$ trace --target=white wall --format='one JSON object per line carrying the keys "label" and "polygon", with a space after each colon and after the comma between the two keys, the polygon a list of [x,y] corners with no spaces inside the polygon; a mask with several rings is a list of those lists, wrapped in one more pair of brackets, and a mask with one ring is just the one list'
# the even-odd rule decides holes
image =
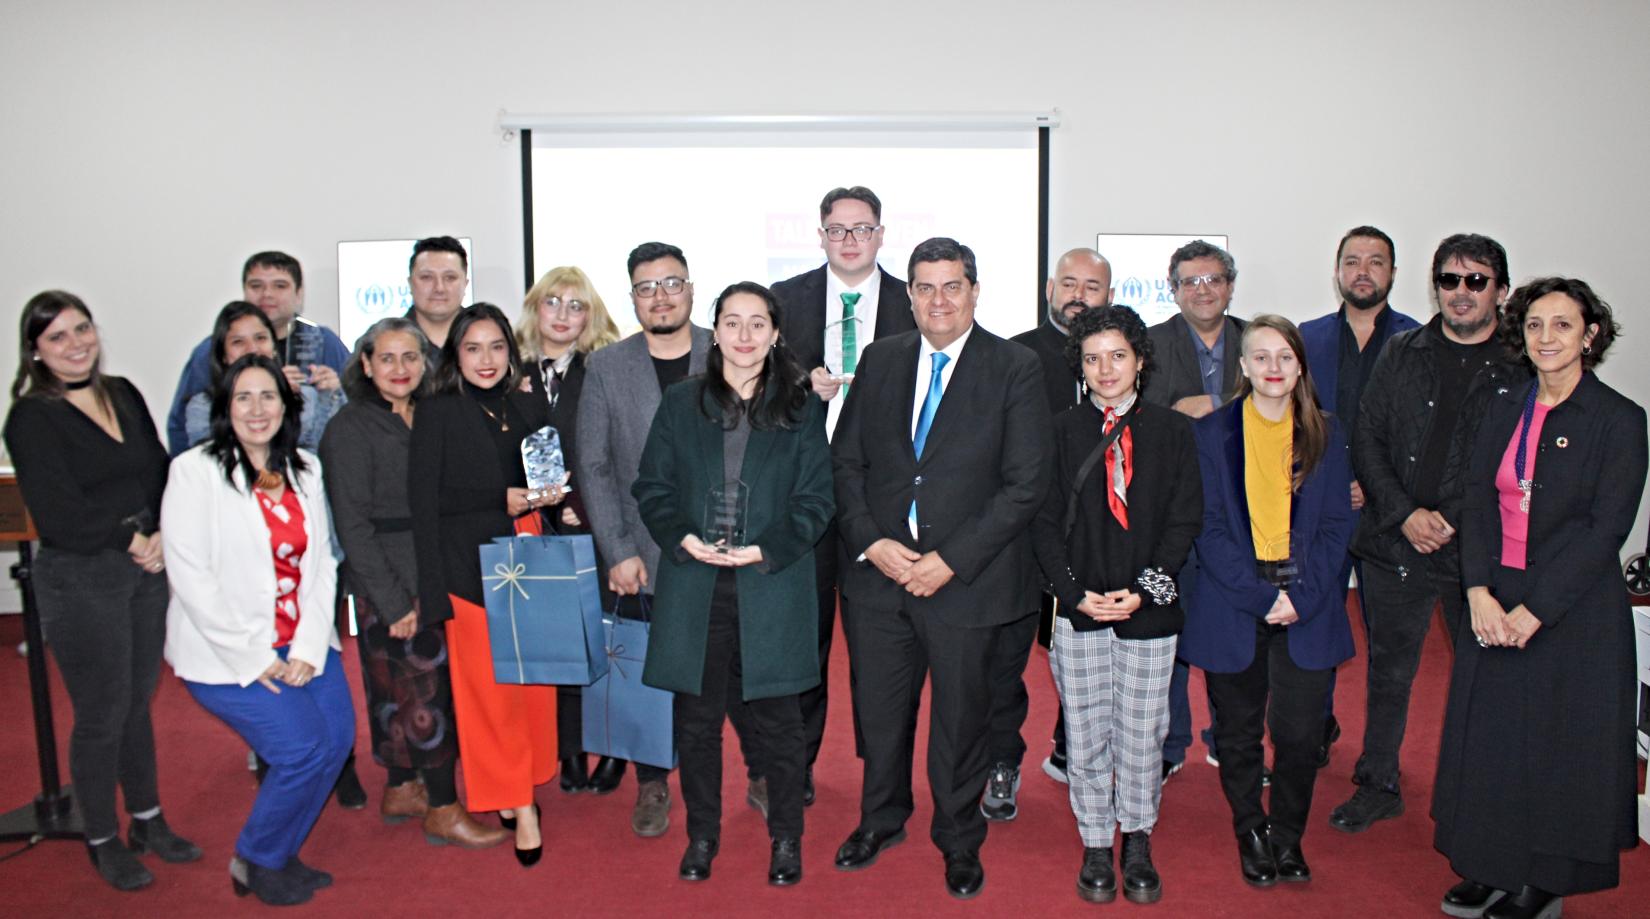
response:
{"label": "white wall", "polygon": [[[237,295],[240,260],[258,248],[283,248],[304,260],[311,317],[336,319],[335,241],[451,232],[476,239],[476,296],[514,306],[521,293],[519,151],[496,130],[498,112],[784,112],[1060,109],[1053,145],[1052,245],[1058,251],[1106,231],[1229,233],[1239,265],[1238,307],[1305,318],[1331,308],[1333,245],[1347,227],[1369,221],[1398,241],[1397,306],[1425,313],[1426,267],[1436,241],[1456,230],[1484,231],[1507,245],[1515,278],[1560,271],[1588,278],[1618,307],[1627,337],[1601,375],[1642,403],[1650,402],[1650,368],[1634,356],[1646,341],[1641,216],[1650,211],[1650,124],[1641,97],[1650,80],[1650,5],[1636,2],[1247,2],[890,2],[871,6],[723,0],[717,4],[517,2],[114,2],[8,0],[0,9],[0,117],[5,154],[0,172],[0,314],[12,317],[34,291],[60,285],[85,296],[104,330],[108,369],[132,377],[161,414],[183,359],[221,304]],[[14,353],[15,320],[0,321],[0,354]]]}

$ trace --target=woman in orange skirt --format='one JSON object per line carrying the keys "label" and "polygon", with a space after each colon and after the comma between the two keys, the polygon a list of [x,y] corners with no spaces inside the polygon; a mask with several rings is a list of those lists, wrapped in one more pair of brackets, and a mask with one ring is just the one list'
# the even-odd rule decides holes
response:
{"label": "woman in orange skirt", "polygon": [[423,620],[445,620],[459,747],[470,811],[498,811],[504,828],[514,830],[516,857],[524,867],[536,864],[542,853],[539,812],[533,799],[534,787],[552,779],[556,768],[555,691],[552,686],[499,684],[494,679],[478,549],[496,537],[540,532],[538,509],[561,501],[559,488],[542,498],[529,494],[519,448],[526,435],[549,423],[545,400],[518,390],[519,355],[505,315],[494,305],[479,303],[462,311],[451,327],[436,376],[438,395],[420,404],[409,450],[409,491]]}

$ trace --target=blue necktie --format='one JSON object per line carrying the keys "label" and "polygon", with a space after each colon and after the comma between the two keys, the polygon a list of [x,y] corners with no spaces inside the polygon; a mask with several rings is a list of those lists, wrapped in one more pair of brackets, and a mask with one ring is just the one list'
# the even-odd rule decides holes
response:
{"label": "blue necktie", "polygon": [[[914,453],[919,461],[922,457],[930,429],[943,395],[942,378],[942,371],[950,360],[949,356],[941,352],[933,352],[932,357],[932,366],[930,384],[920,412],[913,441]],[[917,512],[916,500],[914,496],[909,513],[909,519],[913,528],[916,528]]]}

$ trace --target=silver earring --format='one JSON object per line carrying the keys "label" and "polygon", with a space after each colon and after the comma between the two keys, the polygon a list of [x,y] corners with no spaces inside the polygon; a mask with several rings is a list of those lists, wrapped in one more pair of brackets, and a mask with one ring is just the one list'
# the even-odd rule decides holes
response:
{"label": "silver earring", "polygon": [[713,347],[718,345],[719,344],[719,340],[715,337],[713,335],[713,338],[712,343]]}

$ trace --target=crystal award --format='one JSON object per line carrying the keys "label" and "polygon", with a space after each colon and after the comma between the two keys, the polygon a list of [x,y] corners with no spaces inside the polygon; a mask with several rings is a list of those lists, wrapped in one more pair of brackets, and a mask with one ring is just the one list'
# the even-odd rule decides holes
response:
{"label": "crystal award", "polygon": [[530,496],[537,501],[548,497],[551,486],[561,486],[564,492],[572,490],[567,486],[569,475],[566,469],[558,431],[552,426],[546,426],[526,436],[520,447]]}
{"label": "crystal award", "polygon": [[722,552],[745,546],[749,501],[749,488],[741,481],[733,480],[711,490],[706,498],[702,540]]}

